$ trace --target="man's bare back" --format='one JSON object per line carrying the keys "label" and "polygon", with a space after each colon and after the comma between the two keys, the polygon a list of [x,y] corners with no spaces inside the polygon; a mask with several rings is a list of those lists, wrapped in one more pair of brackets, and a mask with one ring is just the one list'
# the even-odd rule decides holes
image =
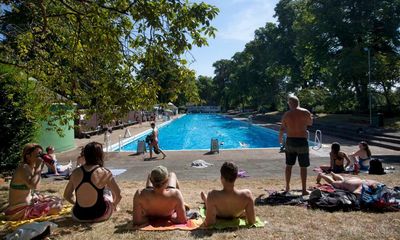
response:
{"label": "man's bare back", "polygon": [[179,188],[179,184],[175,172],[168,173],[168,170],[162,166],[157,166],[150,173],[147,180],[145,189],[136,191],[133,201],[133,224],[138,225],[148,223],[149,218],[168,218],[175,223],[185,223],[187,219],[186,218],[185,208],[183,196]]}
{"label": "man's bare back", "polygon": [[236,190],[236,189],[232,192],[226,192],[223,190],[215,190],[211,191],[208,195],[207,208],[210,208],[210,210],[215,211],[215,215],[219,218],[229,218],[246,217],[245,210],[248,206],[253,204],[252,196],[250,190],[246,189],[242,190]]}
{"label": "man's bare back", "polygon": [[148,217],[171,217],[175,213],[179,211],[178,206],[184,203],[180,200],[182,195],[179,189],[167,188],[161,193],[155,193],[154,189],[146,188],[139,192],[138,202],[140,205],[143,214]]}
{"label": "man's bare back", "polygon": [[206,206],[206,214],[205,225],[208,226],[216,223],[216,218],[232,218],[245,217],[248,224],[255,224],[255,214],[253,197],[251,191],[247,189],[239,190],[234,187],[234,184],[237,177],[238,169],[234,163],[230,162],[225,162],[222,166],[220,171],[221,173],[221,181],[223,188],[222,190],[213,190],[209,192],[207,198],[203,192],[201,192],[201,197]]}
{"label": "man's bare back", "polygon": [[286,131],[287,137],[307,138],[307,126],[308,126],[312,125],[312,122],[311,113],[306,109],[298,107],[299,108],[292,109],[286,112],[282,118],[282,127],[284,127]]}

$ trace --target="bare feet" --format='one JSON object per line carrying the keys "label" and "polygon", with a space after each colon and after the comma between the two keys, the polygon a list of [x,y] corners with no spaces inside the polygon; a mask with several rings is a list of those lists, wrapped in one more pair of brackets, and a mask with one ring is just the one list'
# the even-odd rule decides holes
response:
{"label": "bare feet", "polygon": [[166,155],[164,154],[163,153],[163,158],[161,159],[165,159]]}

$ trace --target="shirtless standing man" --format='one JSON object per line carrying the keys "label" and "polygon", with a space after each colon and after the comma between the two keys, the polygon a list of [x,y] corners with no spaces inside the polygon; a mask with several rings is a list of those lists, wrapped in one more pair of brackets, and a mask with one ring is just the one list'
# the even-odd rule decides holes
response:
{"label": "shirtless standing man", "polygon": [[251,191],[247,189],[237,190],[234,185],[238,172],[237,166],[231,162],[225,162],[220,169],[221,177],[221,182],[223,186],[223,190],[213,190],[209,192],[207,198],[203,192],[201,192],[201,197],[206,206],[206,214],[205,225],[207,226],[215,224],[217,218],[232,218],[245,217],[248,225],[255,224],[255,214],[253,197]]}
{"label": "shirtless standing man", "polygon": [[167,218],[176,223],[186,223],[187,220],[186,215],[184,201],[181,191],[179,189],[179,183],[174,172],[168,173],[167,167],[161,166],[156,166],[151,172],[148,177],[146,184],[146,188],[142,190],[137,190],[134,196],[133,203],[133,221],[134,225],[141,225],[147,223],[151,217],[161,218]]}
{"label": "shirtless standing man", "polygon": [[290,192],[290,184],[292,168],[298,158],[300,169],[302,185],[302,191],[303,195],[309,195],[308,191],[306,190],[307,168],[310,165],[307,127],[312,125],[312,114],[307,110],[300,107],[299,100],[296,96],[289,96],[288,101],[289,109],[283,116],[281,122],[281,126],[279,134],[279,141],[282,147],[283,143],[283,134],[286,130],[286,142],[285,146],[286,162],[285,176],[286,186],[286,191]]}

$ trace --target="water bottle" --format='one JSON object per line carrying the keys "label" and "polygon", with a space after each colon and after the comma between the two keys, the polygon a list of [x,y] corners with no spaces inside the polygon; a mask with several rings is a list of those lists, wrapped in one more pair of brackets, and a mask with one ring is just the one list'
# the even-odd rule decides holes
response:
{"label": "water bottle", "polygon": [[357,175],[358,175],[360,167],[359,164],[358,160],[355,160],[354,165],[354,174]]}

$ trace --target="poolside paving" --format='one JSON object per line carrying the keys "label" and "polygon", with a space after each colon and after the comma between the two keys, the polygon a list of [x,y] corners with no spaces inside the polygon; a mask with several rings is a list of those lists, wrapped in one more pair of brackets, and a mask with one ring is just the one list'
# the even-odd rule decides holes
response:
{"label": "poolside paving", "polygon": [[[210,154],[206,151],[166,151],[167,157],[163,160],[161,160],[162,155],[153,155],[159,158],[147,160],[149,154],[137,154],[125,152],[114,152],[106,154],[105,166],[112,169],[126,169],[125,172],[117,176],[117,180],[145,181],[148,172],[154,167],[161,164],[177,174],[179,179],[184,180],[198,180],[202,179],[211,180],[215,180],[219,179],[219,170],[224,161],[232,161],[239,165],[240,169],[247,171],[251,178],[284,179],[285,158],[284,153],[279,153],[279,149],[248,149],[244,150],[222,150],[216,154]],[[322,148],[317,150],[311,149],[310,152],[311,165],[309,169],[309,175],[315,175],[312,169],[323,164],[329,164],[329,160],[330,144],[334,141],[341,142],[343,152],[350,153],[358,149],[358,143],[333,137],[323,135],[322,140],[323,144]],[[104,135],[96,135],[88,139],[76,139],[76,148],[70,151],[59,153],[57,155],[59,162],[65,163],[72,159],[73,163],[79,154],[81,147],[92,141],[97,141],[104,144]],[[371,146],[372,155],[385,159],[385,163],[396,166],[396,169],[400,169],[400,165],[399,152],[397,151]],[[129,126],[128,128],[132,136],[140,133],[150,128],[150,122]],[[118,130],[114,130],[110,137],[112,144],[118,143],[119,136],[124,136],[126,128]],[[191,167],[192,162],[199,159],[203,160],[214,165],[201,169]],[[298,166],[294,166],[293,171],[293,177],[299,177],[299,170]],[[271,124],[259,123],[260,125],[274,129],[278,127],[276,124]],[[313,139],[312,133],[310,138]]]}

